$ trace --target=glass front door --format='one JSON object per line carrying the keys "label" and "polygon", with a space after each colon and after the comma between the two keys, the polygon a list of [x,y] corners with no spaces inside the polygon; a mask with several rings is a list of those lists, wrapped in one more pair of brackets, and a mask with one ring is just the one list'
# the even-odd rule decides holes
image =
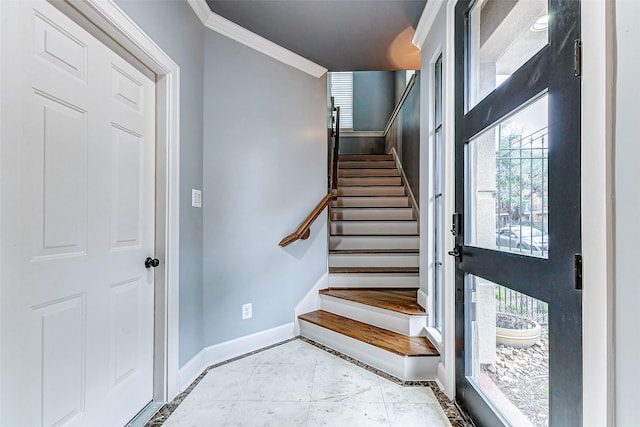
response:
{"label": "glass front door", "polygon": [[459,0],[456,9],[456,212],[453,230],[456,236],[456,247],[449,253],[456,256],[456,377],[457,399],[479,425],[565,426],[582,425],[582,360],[580,268],[580,72],[576,57],[580,29],[578,1],[544,0]]}

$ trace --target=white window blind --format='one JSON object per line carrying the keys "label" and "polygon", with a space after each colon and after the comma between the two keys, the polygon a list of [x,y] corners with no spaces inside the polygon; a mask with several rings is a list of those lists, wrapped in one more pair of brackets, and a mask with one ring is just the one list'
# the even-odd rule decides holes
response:
{"label": "white window blind", "polygon": [[332,97],[334,97],[335,106],[340,108],[340,129],[353,129],[353,72],[332,72],[330,75],[330,92]]}

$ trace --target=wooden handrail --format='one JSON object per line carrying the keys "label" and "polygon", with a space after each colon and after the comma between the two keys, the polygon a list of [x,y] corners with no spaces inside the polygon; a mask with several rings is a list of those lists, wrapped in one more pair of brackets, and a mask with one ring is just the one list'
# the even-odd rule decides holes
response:
{"label": "wooden handrail", "polygon": [[[337,199],[338,169],[339,152],[340,112],[340,107],[334,107],[334,100],[332,96],[331,101],[331,109],[332,113],[331,124],[331,137],[333,140],[333,145],[330,153],[331,171],[329,192],[319,203],[295,232],[285,237],[279,242],[279,246],[284,247],[300,239],[305,240],[309,238],[310,234],[310,228],[313,223],[332,200]],[[333,114],[335,111],[335,117]]]}
{"label": "wooden handrail", "polygon": [[328,205],[334,197],[334,193],[333,192],[326,195],[298,228],[295,232],[284,238],[280,241],[279,246],[284,247],[300,239],[305,240],[310,236],[310,228],[313,223]]}
{"label": "wooden handrail", "polygon": [[417,77],[416,74],[413,74],[407,84],[397,104],[392,112],[386,125],[383,131],[383,136],[386,137],[390,130],[401,109],[403,106],[406,99],[414,86]]}

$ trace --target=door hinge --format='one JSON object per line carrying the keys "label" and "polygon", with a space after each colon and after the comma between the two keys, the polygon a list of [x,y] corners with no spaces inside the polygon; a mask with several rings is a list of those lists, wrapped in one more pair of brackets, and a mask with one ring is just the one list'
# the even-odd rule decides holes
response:
{"label": "door hinge", "polygon": [[575,269],[575,285],[577,290],[582,290],[583,288],[583,264],[582,255],[580,254],[576,254],[574,263]]}
{"label": "door hinge", "polygon": [[574,74],[576,77],[580,77],[582,72],[582,42],[579,38],[575,40],[574,49]]}

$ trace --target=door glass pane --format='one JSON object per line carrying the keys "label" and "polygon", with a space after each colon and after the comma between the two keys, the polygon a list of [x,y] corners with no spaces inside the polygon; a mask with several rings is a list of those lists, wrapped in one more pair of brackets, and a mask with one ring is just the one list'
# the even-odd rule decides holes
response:
{"label": "door glass pane", "polygon": [[468,143],[466,152],[467,214],[466,244],[470,245],[547,258],[549,249],[548,194],[548,95],[544,95],[534,102],[480,134]]}
{"label": "door glass pane", "polygon": [[529,59],[548,43],[548,9],[547,0],[478,0],[469,13],[469,80],[468,109],[472,108],[503,82]]}
{"label": "door glass pane", "polygon": [[466,278],[466,299],[471,301],[466,312],[466,333],[467,347],[470,351],[466,363],[466,376],[493,406],[513,426],[549,426],[549,375],[548,371],[549,351],[548,304],[536,299],[508,288],[469,274]]}

